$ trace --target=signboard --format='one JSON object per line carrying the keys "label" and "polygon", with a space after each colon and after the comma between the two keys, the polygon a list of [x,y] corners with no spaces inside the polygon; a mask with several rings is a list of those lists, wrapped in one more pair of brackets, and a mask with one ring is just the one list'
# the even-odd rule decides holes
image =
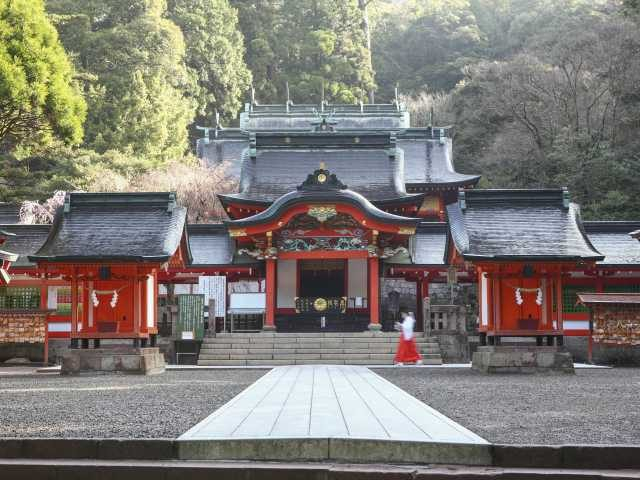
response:
{"label": "signboard", "polygon": [[177,296],[178,304],[178,323],[176,330],[177,338],[185,340],[202,340],[204,333],[204,296],[199,294],[188,295],[183,294]]}
{"label": "signboard", "polygon": [[209,304],[209,300],[213,299],[215,303],[215,317],[225,317],[226,309],[226,277],[222,276],[199,276],[198,293],[204,295],[205,306]]}

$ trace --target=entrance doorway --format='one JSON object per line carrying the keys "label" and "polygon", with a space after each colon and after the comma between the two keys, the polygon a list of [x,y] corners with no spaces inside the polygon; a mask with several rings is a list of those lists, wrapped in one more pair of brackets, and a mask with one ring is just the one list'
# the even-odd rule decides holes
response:
{"label": "entrance doorway", "polygon": [[324,298],[335,297],[346,297],[346,260],[342,259],[333,260],[300,260],[299,289],[299,297],[320,297]]}

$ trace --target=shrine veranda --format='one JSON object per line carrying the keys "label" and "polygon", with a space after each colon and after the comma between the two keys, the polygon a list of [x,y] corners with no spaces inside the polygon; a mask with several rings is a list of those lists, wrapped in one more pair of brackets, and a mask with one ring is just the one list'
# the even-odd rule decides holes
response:
{"label": "shrine veranda", "polygon": [[[501,466],[501,445],[544,444],[539,450],[534,468],[640,468],[634,449],[638,446],[638,370],[590,366],[572,362],[638,363],[640,342],[640,222],[583,221],[567,189],[483,189],[477,187],[480,176],[455,171],[452,155],[453,127],[412,127],[403,105],[246,105],[237,128],[207,127],[197,143],[198,158],[211,168],[223,164],[238,179],[238,191],[218,195],[227,217],[218,223],[188,224],[187,211],[173,192],[68,193],[52,225],[20,225],[16,205],[0,204],[0,465],[11,457],[101,459],[104,438],[150,439],[156,447],[143,447],[142,459],[175,461],[319,461]],[[416,315],[415,340],[423,355],[424,366],[392,367],[398,336],[394,326],[403,311]],[[85,439],[50,445],[56,453],[29,453],[39,438]],[[578,444],[609,445],[586,460],[570,460]],[[447,295],[463,284],[469,297],[456,303]],[[16,358],[55,366],[37,372],[34,366],[15,365]],[[171,453],[154,456],[143,448],[168,448]],[[504,375],[504,373],[540,373],[536,375]],[[514,466],[532,466],[529,459]],[[1,366],[9,358],[15,366]]]}

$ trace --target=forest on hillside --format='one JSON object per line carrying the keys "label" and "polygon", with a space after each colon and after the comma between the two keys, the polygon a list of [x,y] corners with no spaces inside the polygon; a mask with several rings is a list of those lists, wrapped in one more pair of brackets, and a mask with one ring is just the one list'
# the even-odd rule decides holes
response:
{"label": "forest on hillside", "polygon": [[458,171],[483,174],[480,187],[569,187],[587,219],[640,219],[640,0],[0,0],[0,201],[46,200],[59,190],[176,190],[191,209],[193,220],[204,221],[221,212],[211,212],[215,194],[235,187],[223,169],[201,168],[193,156],[197,125],[213,125],[217,114],[224,125],[232,126],[252,91],[258,103],[284,103],[288,91],[293,103],[328,101],[345,103],[393,101],[396,87],[417,125],[455,125],[454,157]]}

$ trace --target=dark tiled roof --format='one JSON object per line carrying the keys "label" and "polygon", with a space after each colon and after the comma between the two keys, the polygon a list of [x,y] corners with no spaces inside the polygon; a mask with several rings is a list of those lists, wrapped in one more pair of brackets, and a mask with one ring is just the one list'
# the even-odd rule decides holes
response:
{"label": "dark tiled roof", "polygon": [[10,224],[15,224],[19,223],[20,219],[19,220],[20,205],[16,204],[0,202],[0,223],[5,225]]}
{"label": "dark tiled roof", "polygon": [[585,304],[631,304],[640,305],[640,293],[579,293],[578,298],[579,302]]}
{"label": "dark tiled roof", "polygon": [[19,255],[18,260],[12,265],[15,267],[29,267],[35,264],[29,260],[28,255],[33,255],[40,249],[46,240],[50,231],[51,225],[30,225],[12,224],[10,225],[0,225],[0,230],[6,231],[14,235],[7,238],[2,248]]}
{"label": "dark tiled roof", "polygon": [[584,227],[591,242],[598,251],[605,255],[605,259],[599,262],[600,265],[640,265],[640,242],[631,237],[629,233],[640,228],[640,222],[597,221],[591,221],[589,222],[584,222]]}
{"label": "dark tiled roof", "polygon": [[447,264],[448,244],[448,226],[446,222],[420,222],[417,227],[415,235],[411,236],[409,247],[409,255],[401,252],[383,261],[390,265],[407,265],[440,266]]}
{"label": "dark tiled roof", "polygon": [[317,121],[320,115],[326,115],[328,119],[335,123],[337,129],[384,129],[391,130],[409,127],[409,115],[405,108],[398,108],[393,104],[374,104],[354,105],[326,105],[323,111],[320,105],[304,104],[306,105],[290,105],[287,110],[287,105],[256,105],[250,106],[250,110],[240,113],[240,124],[241,128],[254,131],[259,130],[273,131],[278,130],[308,130],[313,122]]}
{"label": "dark tiled roof", "polygon": [[[224,222],[229,226],[235,228],[258,224],[262,224],[272,221],[287,209],[294,205],[302,203],[346,203],[356,206],[372,218],[387,223],[406,226],[416,226],[420,219],[395,215],[379,209],[364,196],[345,187],[341,184],[342,178],[327,170],[315,169],[312,175],[308,175],[303,184],[292,187],[292,191],[281,196],[266,209],[250,217]],[[313,180],[320,173],[325,174],[330,180],[324,185],[314,184]],[[335,180],[335,184],[330,183]]]}
{"label": "dark tiled roof", "polygon": [[562,190],[468,190],[460,193],[461,200],[447,206],[451,234],[456,248],[465,258],[495,260],[503,259],[566,260],[586,259],[599,260],[604,258],[590,243],[581,226],[578,205],[568,202],[568,194]]}
{"label": "dark tiled roof", "polygon": [[[308,145],[294,145],[284,148],[277,148],[272,146],[256,147],[255,156],[251,156],[248,151],[244,151],[239,193],[227,197],[257,202],[268,203],[293,190],[323,162],[328,170],[335,174],[352,190],[363,195],[374,202],[406,198],[402,173],[402,161],[393,155],[393,145],[388,134],[369,135],[372,139],[372,143],[365,145],[326,146],[325,141],[338,141],[342,138],[348,138],[350,143],[359,136],[353,134],[345,135],[328,133],[323,135],[307,135],[304,140]],[[287,134],[281,134],[280,137],[288,139]],[[269,142],[277,136],[269,136]]]}
{"label": "dark tiled roof", "polygon": [[224,224],[191,224],[187,226],[189,237],[189,241],[192,257],[192,266],[244,265],[245,266],[259,263],[251,257],[236,255],[235,241],[229,235],[227,228]]}
{"label": "dark tiled roof", "polygon": [[422,222],[418,227],[416,231],[412,256],[412,260],[414,264],[423,265],[445,265],[447,262],[448,227],[446,222]]}
{"label": "dark tiled roof", "polygon": [[440,139],[431,139],[430,129],[425,129],[421,135],[412,134],[398,135],[397,144],[398,148],[402,153],[404,161],[404,181],[409,186],[445,186],[454,187],[475,185],[481,176],[463,174],[456,172],[453,165],[452,154],[452,139],[445,136]]}
{"label": "dark tiled roof", "polygon": [[243,151],[249,147],[249,135],[236,129],[220,130],[218,137],[207,141],[204,138],[198,139],[196,147],[197,157],[204,161],[207,166],[212,167],[227,162],[228,164],[228,173],[235,178],[240,178]]}
{"label": "dark tiled roof", "polygon": [[210,224],[196,225],[192,224],[187,226],[189,237],[189,241],[192,257],[192,265],[224,265],[232,263],[234,251],[234,242],[229,236],[226,227],[221,224]]}
{"label": "dark tiled roof", "polygon": [[175,193],[72,193],[67,195],[64,207],[58,212],[50,235],[43,247],[30,258],[54,261],[112,260],[117,261],[166,261],[176,252],[183,234],[186,216],[186,208],[176,206]]}

